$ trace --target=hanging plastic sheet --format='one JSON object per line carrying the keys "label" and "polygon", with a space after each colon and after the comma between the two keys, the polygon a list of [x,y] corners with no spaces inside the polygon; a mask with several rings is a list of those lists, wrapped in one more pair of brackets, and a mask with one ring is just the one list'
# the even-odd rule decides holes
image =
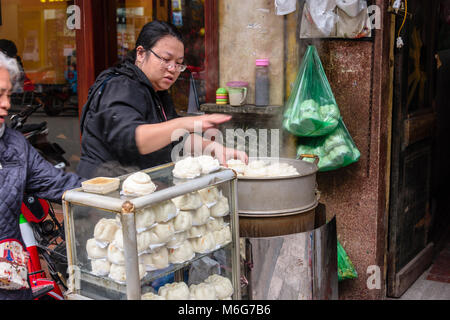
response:
{"label": "hanging plastic sheet", "polygon": [[326,135],[331,132],[337,127],[340,116],[340,112],[315,47],[309,46],[306,52],[301,65],[291,94],[285,107],[283,126],[286,130],[295,135],[302,137],[314,137]]}
{"label": "hanging plastic sheet", "polygon": [[300,27],[300,38],[358,38],[371,36],[371,29],[370,22],[366,0],[306,0],[304,5]]}
{"label": "hanging plastic sheet", "polygon": [[336,37],[343,38],[358,38],[371,36],[371,30],[367,7],[367,2],[364,0],[336,0],[337,5],[336,9],[336,13],[338,17],[336,27]]}

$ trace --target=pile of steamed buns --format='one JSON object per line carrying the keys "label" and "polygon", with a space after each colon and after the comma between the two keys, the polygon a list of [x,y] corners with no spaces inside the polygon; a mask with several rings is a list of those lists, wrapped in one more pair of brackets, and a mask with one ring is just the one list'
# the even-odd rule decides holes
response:
{"label": "pile of steamed buns", "polygon": [[[289,164],[276,161],[260,160],[253,160],[246,164],[238,159],[229,159],[227,163],[228,168],[235,170],[238,176],[255,177],[282,177],[300,175],[296,168]],[[191,179],[201,175],[213,172],[219,169],[220,167],[218,160],[208,156],[202,156],[198,157],[188,157],[181,160],[176,163],[173,172],[174,177],[182,179]]]}
{"label": "pile of steamed buns", "polygon": [[[135,215],[135,221],[137,232],[137,244],[140,278],[144,277],[146,272],[165,268],[172,264],[179,264],[191,260],[198,253],[208,253],[226,245],[232,241],[230,225],[224,221],[224,217],[230,214],[228,199],[221,194],[217,187],[213,186],[171,199],[137,211]],[[122,228],[119,215],[114,219],[103,218],[95,225],[93,238],[89,239],[86,244],[87,253],[91,263],[93,273],[100,276],[107,276],[116,281],[122,283],[126,282],[125,263]]]}
{"label": "pile of steamed buns", "polygon": [[216,274],[208,276],[203,282],[197,284],[193,284],[189,286],[183,282],[176,282],[167,284],[159,288],[158,294],[152,293],[147,293],[141,296],[141,300],[230,300],[233,293],[233,287],[231,281],[227,278]]}

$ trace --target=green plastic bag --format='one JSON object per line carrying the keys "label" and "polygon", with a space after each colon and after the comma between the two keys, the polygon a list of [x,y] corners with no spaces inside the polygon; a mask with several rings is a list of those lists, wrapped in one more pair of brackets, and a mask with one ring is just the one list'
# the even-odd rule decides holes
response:
{"label": "green plastic bag", "polygon": [[337,127],[340,116],[340,112],[318,55],[316,48],[309,45],[302,61],[292,92],[285,106],[283,125],[285,129],[296,136],[305,137],[314,137],[326,135],[331,132]]}
{"label": "green plastic bag", "polygon": [[[314,138],[300,138],[298,142],[297,152],[297,156],[304,154],[313,154],[319,157],[318,167],[320,171],[329,171],[338,169],[346,166],[359,160],[360,154],[343,121],[340,118],[337,128],[330,134],[322,137]],[[315,161],[312,159],[304,158],[305,161]]]}
{"label": "green plastic bag", "polygon": [[338,281],[341,281],[347,279],[353,279],[357,278],[358,275],[351,260],[349,258],[343,247],[341,245],[339,241],[337,241],[337,246],[338,268]]}

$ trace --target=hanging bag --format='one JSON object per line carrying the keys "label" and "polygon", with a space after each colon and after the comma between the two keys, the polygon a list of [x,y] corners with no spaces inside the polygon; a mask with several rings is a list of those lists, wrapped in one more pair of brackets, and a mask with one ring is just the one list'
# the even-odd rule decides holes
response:
{"label": "hanging bag", "polygon": [[[330,134],[322,137],[314,138],[302,138],[298,140],[297,155],[306,154],[313,154],[318,156],[320,160],[319,160],[318,165],[319,171],[329,171],[344,167],[359,160],[360,154],[343,121],[340,118],[337,128]],[[305,159],[306,161],[310,161],[310,159]]]}
{"label": "hanging bag", "polygon": [[28,279],[28,273],[27,266],[29,255],[24,249],[21,243],[14,239],[7,239],[0,242],[0,289],[15,290],[25,289],[29,288]]}
{"label": "hanging bag", "polygon": [[314,46],[308,46],[307,50],[302,61],[292,92],[285,107],[283,127],[292,134],[302,137],[314,137],[326,135],[331,132],[337,127],[340,116],[340,112],[326,76],[316,49]]}

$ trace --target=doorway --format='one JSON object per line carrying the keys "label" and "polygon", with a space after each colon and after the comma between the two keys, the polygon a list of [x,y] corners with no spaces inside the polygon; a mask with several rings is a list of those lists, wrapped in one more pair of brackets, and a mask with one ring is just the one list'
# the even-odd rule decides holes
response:
{"label": "doorway", "polygon": [[388,254],[387,297],[400,297],[411,285],[431,264],[435,252],[436,242],[440,239],[441,228],[448,224],[448,220],[443,214],[446,202],[442,186],[448,175],[448,170],[443,169],[442,156],[448,153],[448,131],[450,127],[445,121],[445,106],[449,99],[442,99],[444,80],[444,69],[437,71],[438,62],[437,55],[444,49],[443,44],[448,36],[443,34],[448,25],[442,19],[443,1],[434,0],[425,2],[416,0],[409,0],[396,17],[396,29],[395,36],[401,35],[405,44],[400,48],[394,48],[394,85],[392,135],[389,224],[388,229]]}

